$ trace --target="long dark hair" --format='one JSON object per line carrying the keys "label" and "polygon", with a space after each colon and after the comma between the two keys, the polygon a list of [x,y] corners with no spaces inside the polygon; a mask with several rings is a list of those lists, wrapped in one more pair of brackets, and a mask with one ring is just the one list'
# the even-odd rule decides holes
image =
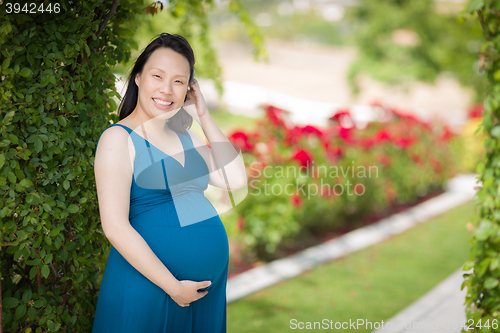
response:
{"label": "long dark hair", "polygon": [[[145,64],[155,50],[161,47],[168,48],[182,55],[189,61],[190,71],[189,85],[194,77],[194,66],[195,60],[194,53],[188,41],[183,37],[177,34],[161,33],[147,46],[137,59],[131,72],[128,78],[127,90],[124,97],[121,102],[119,108],[119,119],[121,120],[128,116],[136,108],[138,97],[138,87],[135,82],[135,78],[138,73],[142,73]],[[186,134],[186,129],[190,128],[193,122],[193,118],[182,108],[173,116],[167,120],[167,126],[174,131]]]}

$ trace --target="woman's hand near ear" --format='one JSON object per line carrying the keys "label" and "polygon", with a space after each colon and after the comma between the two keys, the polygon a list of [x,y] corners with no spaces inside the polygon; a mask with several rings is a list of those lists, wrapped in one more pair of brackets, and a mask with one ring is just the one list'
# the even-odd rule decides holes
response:
{"label": "woman's hand near ear", "polygon": [[187,93],[187,99],[184,103],[183,108],[194,118],[199,122],[199,117],[201,117],[208,113],[208,109],[206,105],[205,101],[200,89],[197,79],[193,78],[193,79],[189,85]]}

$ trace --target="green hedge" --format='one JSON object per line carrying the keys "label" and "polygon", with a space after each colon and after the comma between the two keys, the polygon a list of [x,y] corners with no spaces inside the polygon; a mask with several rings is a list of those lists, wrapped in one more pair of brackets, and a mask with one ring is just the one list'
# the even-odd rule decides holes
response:
{"label": "green hedge", "polygon": [[97,139],[104,128],[110,124],[108,112],[117,108],[111,97],[116,96],[114,76],[109,67],[129,57],[133,31],[131,24],[126,25],[141,8],[140,3],[124,2],[96,39],[102,19],[110,10],[111,2],[103,6],[102,1],[85,1],[70,7],[65,1],[61,5],[59,13],[27,14],[6,14],[5,7],[0,10],[1,75],[0,88],[0,191],[1,282],[3,303],[3,326],[5,332],[25,332],[60,331],[85,332],[91,329],[99,283],[99,275],[110,247],[100,228],[93,168],[93,158]]}
{"label": "green hedge", "polygon": [[500,14],[500,2],[492,0],[474,0],[469,2],[467,10],[462,17],[467,18],[471,13],[478,19],[482,27],[485,41],[480,50],[481,70],[485,73],[489,82],[488,93],[484,103],[482,130],[486,137],[484,144],[486,152],[486,162],[479,162],[477,169],[482,186],[477,195],[477,201],[478,215],[471,220],[470,228],[473,232],[473,236],[470,241],[472,245],[470,259],[464,266],[465,272],[473,268],[473,272],[464,274],[464,281],[462,287],[467,287],[466,305],[467,309],[467,318],[470,329],[466,332],[500,332],[500,287],[499,283],[500,273],[500,176],[499,170],[500,146]]}

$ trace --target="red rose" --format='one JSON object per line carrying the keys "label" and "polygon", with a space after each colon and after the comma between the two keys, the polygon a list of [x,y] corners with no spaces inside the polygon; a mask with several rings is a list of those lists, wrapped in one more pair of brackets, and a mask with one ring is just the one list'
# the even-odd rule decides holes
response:
{"label": "red rose", "polygon": [[475,118],[479,118],[482,117],[482,114],[484,110],[484,106],[483,103],[477,103],[479,104],[475,104],[468,109],[467,119]]}
{"label": "red rose", "polygon": [[300,150],[296,150],[292,156],[292,159],[300,162],[301,166],[307,167],[311,162],[312,160],[310,153],[302,149],[298,149]]}
{"label": "red rose", "polygon": [[306,125],[305,127],[299,128],[301,132],[301,134],[314,134],[320,137],[323,135],[322,131],[315,127],[310,125]]}
{"label": "red rose", "polygon": [[293,194],[290,198],[291,204],[297,207],[298,207],[302,205],[302,201],[301,197],[297,194]]}
{"label": "red rose", "polygon": [[387,130],[383,129],[380,129],[375,135],[375,137],[378,143],[379,142],[385,140],[391,140],[391,136],[389,132]]}
{"label": "red rose", "polygon": [[243,216],[239,216],[237,222],[237,226],[240,231],[244,229],[245,219]]}
{"label": "red rose", "polygon": [[244,151],[250,151],[254,149],[254,145],[249,142],[249,140],[248,136],[245,132],[241,131],[235,131],[228,136],[228,139],[236,144]]}

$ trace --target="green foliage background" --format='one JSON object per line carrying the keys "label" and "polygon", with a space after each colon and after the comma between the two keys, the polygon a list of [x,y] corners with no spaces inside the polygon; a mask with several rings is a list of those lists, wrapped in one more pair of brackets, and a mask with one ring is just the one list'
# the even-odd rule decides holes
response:
{"label": "green foliage background", "polygon": [[[355,92],[359,90],[357,79],[359,74],[364,73],[379,81],[386,82],[392,85],[403,85],[414,80],[432,83],[441,73],[447,73],[458,79],[463,86],[473,88],[476,93],[476,100],[483,101],[487,81],[484,75],[479,75],[478,58],[479,47],[482,39],[480,24],[474,20],[457,19],[456,13],[443,13],[436,10],[438,2],[431,0],[381,0],[377,1],[367,0],[361,0],[358,6],[349,11],[347,19],[353,26],[355,43],[358,49],[357,59],[351,64],[348,75],[348,79]],[[396,42],[392,35],[399,30],[403,30],[415,34],[417,43],[413,45],[401,45]]]}
{"label": "green foliage background", "polygon": [[[87,332],[91,330],[100,281],[109,249],[109,243],[103,235],[99,220],[93,165],[97,139],[105,128],[118,119],[114,112],[117,108],[114,76],[110,69],[119,63],[127,63],[131,57],[131,49],[139,50],[135,37],[136,23],[144,17],[146,7],[151,13],[156,8],[143,1],[122,0],[108,1],[99,0],[71,1],[63,0],[58,8],[51,4],[51,12],[9,14],[6,1],[0,5],[0,136],[0,267],[3,328],[5,332]],[[168,32],[198,36],[202,47],[210,42],[203,39],[207,11],[214,2],[200,1],[179,1],[169,11],[185,24],[177,30]],[[231,8],[243,21],[252,40],[260,42],[260,36],[238,0],[231,0]],[[188,29],[194,20],[203,28],[196,35]],[[209,68],[213,53],[208,49],[205,64]],[[206,69],[202,72],[215,78],[220,73]],[[262,52],[262,44],[257,44],[256,53]],[[44,1],[43,8],[47,8],[50,2]],[[159,29],[154,35],[164,31]]]}

